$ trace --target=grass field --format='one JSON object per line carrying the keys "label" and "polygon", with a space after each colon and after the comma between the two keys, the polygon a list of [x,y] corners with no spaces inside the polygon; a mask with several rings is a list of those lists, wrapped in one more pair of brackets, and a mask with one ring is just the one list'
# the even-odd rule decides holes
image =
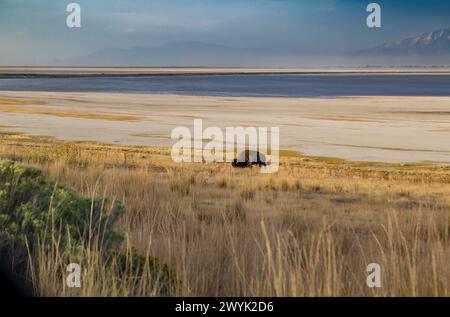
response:
{"label": "grass field", "polygon": [[[74,189],[86,197],[103,196],[122,201],[128,209],[116,228],[126,236],[122,248],[127,251],[134,247],[138,252],[156,257],[173,269],[179,281],[168,295],[200,296],[450,296],[450,168],[428,164],[405,165],[351,162],[332,158],[306,157],[294,152],[282,152],[280,171],[272,175],[261,175],[258,169],[234,169],[228,164],[176,164],[171,160],[169,148],[124,147],[86,142],[79,143],[58,141],[52,138],[27,136],[18,134],[1,134],[0,139],[0,158],[12,160],[42,169],[47,178]],[[86,271],[81,289],[68,289],[56,271],[68,265],[58,254],[43,252],[33,255],[32,268],[33,283],[39,295],[84,296],[162,295],[155,286],[147,285],[136,289],[128,281],[114,282],[103,272],[106,265],[93,248],[87,251]],[[373,289],[366,286],[367,266],[371,262],[380,263],[382,271],[382,287]]]}

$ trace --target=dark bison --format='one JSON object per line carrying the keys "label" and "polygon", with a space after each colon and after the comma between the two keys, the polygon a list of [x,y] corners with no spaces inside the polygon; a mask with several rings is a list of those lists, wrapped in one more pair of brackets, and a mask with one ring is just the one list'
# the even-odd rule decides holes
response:
{"label": "dark bison", "polygon": [[254,165],[262,166],[266,166],[266,159],[265,155],[257,151],[247,150],[245,150],[238,155],[238,158],[233,160],[232,165],[234,167],[241,168],[245,168],[250,167]]}

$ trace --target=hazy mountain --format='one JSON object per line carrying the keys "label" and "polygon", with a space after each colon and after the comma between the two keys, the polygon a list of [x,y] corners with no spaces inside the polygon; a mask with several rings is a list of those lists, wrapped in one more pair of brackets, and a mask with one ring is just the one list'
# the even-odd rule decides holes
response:
{"label": "hazy mountain", "polygon": [[435,66],[450,65],[450,28],[432,32],[428,32],[418,36],[390,41],[374,48],[345,53],[318,53],[303,51],[291,51],[280,48],[255,48],[235,47],[194,41],[172,42],[157,46],[144,46],[128,48],[109,48],[96,51],[90,54],[76,57],[70,59],[54,61],[54,65],[93,66],[317,66],[362,66],[366,65],[387,66]]}
{"label": "hazy mountain", "polygon": [[450,28],[429,32],[427,32],[420,35],[403,39],[399,39],[387,42],[379,46],[367,50],[359,51],[364,54],[383,55],[445,55],[450,54]]}
{"label": "hazy mountain", "polygon": [[161,66],[183,66],[187,65],[202,66],[224,66],[233,65],[237,66],[252,65],[258,64],[261,57],[268,58],[277,54],[276,51],[261,54],[261,50],[254,48],[248,48],[230,47],[221,45],[190,41],[183,42],[172,42],[158,46],[149,46],[135,47],[126,49],[118,48],[113,48],[103,49],[87,55],[77,57],[62,61],[56,62],[71,65],[119,65],[140,66],[144,65]]}
{"label": "hazy mountain", "polygon": [[54,61],[53,65],[94,66],[244,66],[263,66],[278,66],[282,67],[297,66],[317,66],[322,65],[322,61],[326,61],[330,65],[334,65],[338,62],[330,56],[323,60],[318,52],[291,50],[279,47],[242,47],[230,46],[194,41],[183,41],[181,42],[171,42],[158,46],[144,46],[128,48],[112,48],[102,49],[89,54],[68,59]]}

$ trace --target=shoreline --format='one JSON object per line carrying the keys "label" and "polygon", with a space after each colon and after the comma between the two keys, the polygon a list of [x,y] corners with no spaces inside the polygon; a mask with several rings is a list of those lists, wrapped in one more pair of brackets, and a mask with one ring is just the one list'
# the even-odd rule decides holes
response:
{"label": "shoreline", "polygon": [[[88,140],[68,140],[62,139],[52,136],[37,136],[24,133],[0,133],[0,146],[10,146],[14,148],[21,149],[28,147],[32,147],[41,150],[57,147],[76,146],[80,149],[88,153],[94,153],[104,150],[110,153],[127,153],[131,155],[139,155],[144,153],[156,156],[163,157],[174,166],[195,166],[199,167],[207,165],[231,166],[231,162],[186,162],[176,163],[171,160],[171,147],[146,145],[124,145]],[[382,171],[390,171],[388,172],[415,170],[419,169],[423,171],[434,172],[446,171],[450,170],[450,163],[446,164],[439,164],[439,162],[389,163],[391,162],[365,161],[361,161],[349,160],[337,157],[308,155],[298,151],[286,149],[279,149],[280,167],[292,164],[292,162],[300,161],[305,164],[310,165],[322,164],[331,167],[338,167],[345,166],[352,169],[357,169],[362,172],[371,172],[376,173]],[[6,159],[15,160],[5,156],[0,159]]]}
{"label": "shoreline", "polygon": [[354,161],[400,163],[434,162],[441,164],[450,164],[450,97],[342,97],[330,99],[296,98],[222,97],[148,94],[55,92],[2,92],[0,94],[0,131],[22,133],[38,136],[50,136],[69,141],[93,141],[121,145],[171,147],[175,141],[170,138],[172,129],[181,126],[192,128],[194,118],[203,119],[205,126],[216,126],[222,129],[228,126],[276,126],[280,128],[280,148],[299,152],[309,156],[332,157]]}
{"label": "shoreline", "polygon": [[409,68],[405,67],[395,68],[376,67],[372,68],[280,68],[276,67],[262,68],[230,67],[12,67],[1,66],[0,69],[0,78],[4,79],[15,78],[53,78],[76,77],[135,77],[160,76],[227,75],[450,75],[450,67],[413,67]]}

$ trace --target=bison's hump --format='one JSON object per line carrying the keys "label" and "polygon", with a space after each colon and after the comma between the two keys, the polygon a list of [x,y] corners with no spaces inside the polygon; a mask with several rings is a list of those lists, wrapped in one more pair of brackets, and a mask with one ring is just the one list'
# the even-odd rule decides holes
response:
{"label": "bison's hump", "polygon": [[266,159],[265,155],[257,151],[247,150],[242,152],[241,152],[238,157],[238,162],[258,163],[266,163]]}

